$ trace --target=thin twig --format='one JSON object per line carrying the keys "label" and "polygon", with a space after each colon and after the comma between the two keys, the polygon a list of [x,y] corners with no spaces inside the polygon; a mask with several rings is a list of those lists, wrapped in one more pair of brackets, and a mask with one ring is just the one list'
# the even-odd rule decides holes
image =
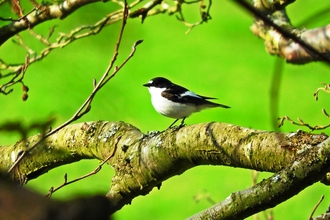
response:
{"label": "thin twig", "polygon": [[25,63],[21,65],[21,66],[16,72],[11,80],[3,85],[0,85],[0,93],[7,95],[13,91],[13,89],[11,89],[8,91],[6,91],[7,87],[9,87],[15,84],[20,83],[24,84],[23,81],[27,68],[30,64],[30,54],[27,54],[25,58]]}
{"label": "thin twig", "polygon": [[324,195],[322,195],[320,199],[316,205],[315,205],[309,218],[309,220],[312,220],[313,218],[313,216],[316,210],[319,206],[322,201],[323,201],[324,197]]}
{"label": "thin twig", "polygon": [[107,69],[106,70],[101,79],[98,83],[94,88],[92,92],[89,96],[72,117],[61,125],[47,133],[35,144],[30,148],[19,158],[15,162],[8,171],[9,174],[25,156],[27,152],[28,152],[35,148],[47,138],[58,131],[67,126],[67,125],[80,118],[87,113],[88,113],[91,107],[91,104],[96,94],[109,80],[115,76],[118,72],[133,56],[136,50],[136,46],[143,42],[139,40],[134,43],[132,51],[122,64],[118,67],[115,68],[113,73],[108,77],[110,71],[113,67],[113,65],[118,55],[119,48],[128,15],[128,9],[126,1],[125,3],[123,20],[119,35],[114,54]]}
{"label": "thin twig", "polygon": [[96,167],[93,171],[82,176],[71,181],[67,181],[67,174],[64,175],[64,181],[62,184],[55,188],[53,187],[50,188],[49,193],[45,196],[47,197],[51,197],[52,194],[65,186],[73,183],[86,178],[93,175],[97,174],[102,168],[103,165],[112,157],[113,157],[116,151],[118,143],[121,138],[120,136],[116,141],[114,148],[111,154],[104,160],[103,160],[101,164]]}
{"label": "thin twig", "polygon": [[[204,3],[204,0],[199,0],[195,1],[190,1],[192,2],[183,1],[177,5],[177,12],[179,12],[180,16],[176,16],[176,18],[186,26],[190,28],[185,32],[185,34],[189,34],[191,30],[195,27],[204,23],[211,19],[210,11],[212,4],[212,0],[209,0],[209,3],[206,11],[204,10],[205,6],[203,3]],[[182,3],[191,4],[198,3],[196,2],[200,2],[199,11],[200,11],[201,21],[193,23],[186,22],[183,16],[182,9]]]}
{"label": "thin twig", "polygon": [[[284,125],[284,121],[287,121],[294,125],[303,126],[308,128],[312,131],[319,130],[323,130],[329,127],[330,127],[330,124],[324,125],[317,125],[313,126],[307,123],[306,123],[300,118],[296,119],[300,122],[297,122],[293,120],[287,116],[284,116],[278,119],[280,120],[279,127],[280,127]],[[322,110],[324,114],[327,114],[323,108]]]}
{"label": "thin twig", "polygon": [[321,87],[316,90],[314,94],[314,96],[317,102],[318,98],[319,91],[321,91],[321,90],[327,93],[330,93],[330,84],[327,84],[322,82],[321,84],[325,86],[323,87]]}
{"label": "thin twig", "polygon": [[[106,26],[122,19],[122,9],[121,9],[107,15],[93,25],[85,25],[72,30],[69,34],[60,33],[55,42],[52,43],[48,42],[49,37],[54,33],[54,27],[50,29],[49,33],[47,38],[44,38],[36,33],[30,32],[33,36],[44,44],[47,46],[38,53],[31,50],[27,45],[23,44],[23,40],[19,38],[18,44],[27,50],[29,54],[31,54],[30,64],[32,64],[43,59],[48,55],[55,49],[63,48],[75,41],[98,33]],[[14,76],[19,75],[19,71],[23,68],[24,64],[7,64],[2,60],[0,58],[0,70],[6,70],[11,71],[6,74],[1,74],[1,78],[8,77],[14,75]],[[14,85],[13,80],[10,81],[0,86],[0,93],[7,94],[11,93],[12,89],[8,92],[6,92],[6,89]]]}

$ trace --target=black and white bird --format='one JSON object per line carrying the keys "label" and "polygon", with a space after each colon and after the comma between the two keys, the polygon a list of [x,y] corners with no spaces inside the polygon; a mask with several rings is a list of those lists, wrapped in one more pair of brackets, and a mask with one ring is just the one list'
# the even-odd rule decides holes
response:
{"label": "black and white bird", "polygon": [[164,116],[177,119],[168,127],[171,128],[179,119],[183,119],[182,120],[179,127],[182,127],[184,124],[184,120],[188,117],[193,113],[198,112],[204,109],[218,107],[227,108],[231,108],[225,105],[214,103],[207,99],[216,99],[214,98],[198,95],[191,91],[183,87],[173,83],[167,79],[162,77],[157,77],[152,79],[147,83],[142,86],[148,87],[151,97],[152,104],[156,111]]}

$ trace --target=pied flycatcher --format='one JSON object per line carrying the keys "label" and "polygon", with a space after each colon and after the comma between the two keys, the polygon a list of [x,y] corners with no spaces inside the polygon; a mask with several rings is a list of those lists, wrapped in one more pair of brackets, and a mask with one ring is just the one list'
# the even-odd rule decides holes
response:
{"label": "pied flycatcher", "polygon": [[214,103],[207,100],[216,98],[207,97],[196,94],[183,87],[173,83],[167,79],[162,77],[157,77],[152,79],[147,83],[142,86],[148,87],[151,97],[152,104],[156,111],[164,116],[177,119],[168,127],[171,128],[179,119],[183,119],[178,127],[182,127],[184,124],[184,120],[193,113],[198,112],[204,109],[216,107],[229,108],[231,107],[225,105]]}

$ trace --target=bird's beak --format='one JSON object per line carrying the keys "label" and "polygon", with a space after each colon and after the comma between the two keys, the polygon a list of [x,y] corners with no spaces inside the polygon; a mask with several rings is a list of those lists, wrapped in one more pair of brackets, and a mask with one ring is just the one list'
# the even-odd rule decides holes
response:
{"label": "bird's beak", "polygon": [[148,82],[147,84],[143,84],[143,86],[148,87],[150,86]]}

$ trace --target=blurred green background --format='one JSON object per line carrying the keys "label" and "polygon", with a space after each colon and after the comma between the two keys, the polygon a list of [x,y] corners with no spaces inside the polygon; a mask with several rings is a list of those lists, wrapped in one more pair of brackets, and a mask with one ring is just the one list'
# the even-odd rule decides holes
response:
{"label": "blurred green background", "polygon": [[[194,29],[186,36],[187,28],[174,17],[163,14],[147,18],[143,25],[139,19],[130,19],[125,30],[117,64],[126,59],[134,42],[139,39],[144,40],[131,60],[97,95],[92,105],[91,111],[78,121],[93,121],[97,120],[122,121],[132,124],[144,132],[165,129],[173,121],[158,114],[151,105],[149,92],[142,85],[157,76],[163,76],[202,95],[214,97],[218,97],[218,102],[233,107],[229,109],[212,109],[193,115],[186,120],[187,124],[203,123],[211,121],[223,122],[263,130],[275,130],[271,122],[270,91],[274,69],[277,58],[266,54],[262,41],[253,35],[249,29],[254,17],[230,1],[214,1],[211,11],[212,20]],[[1,111],[0,124],[9,121],[20,121],[26,125],[52,117],[57,118],[53,128],[70,118],[92,90],[92,78],[99,79],[104,72],[113,54],[120,23],[105,28],[100,34],[77,41],[64,48],[55,50],[45,59],[28,67],[24,83],[30,88],[29,99],[25,102],[21,101],[22,92],[19,84],[14,88],[14,92],[7,96],[0,95]],[[251,187],[251,171],[221,166],[199,166],[164,182],[160,190],[154,189],[149,195],[139,197],[114,215],[116,220],[133,219],[182,219],[190,216],[211,206],[205,197],[209,196],[216,202],[221,201],[234,192]],[[330,123],[321,111],[322,107],[330,111],[329,98],[324,92],[320,94],[319,101],[315,101],[313,94],[322,82],[330,83],[329,67],[321,63],[313,63],[305,65],[297,65],[285,64],[279,92],[279,116],[289,116],[293,119],[299,117],[312,125]],[[307,219],[318,200],[324,193],[325,199],[316,212],[316,216],[325,212],[330,201],[330,192],[321,184],[317,183],[286,202],[277,206],[274,210],[274,219]],[[58,25],[52,40],[56,39],[58,32],[68,33],[72,28],[93,23],[106,14],[119,7],[112,2],[91,4],[79,10],[64,20],[54,20],[40,25],[33,30],[46,36],[51,25]],[[100,161],[82,161],[55,169],[35,180],[29,182],[27,186],[46,195],[50,187],[62,184],[64,174],[68,173],[69,180],[90,172],[98,165]],[[98,193],[105,194],[109,188],[113,172],[110,167],[104,166],[100,173],[62,189],[54,194],[53,198],[66,200],[74,197]],[[314,13],[329,6],[329,2],[307,0],[295,2],[287,8],[292,22],[295,26]],[[23,62],[26,51],[9,40],[0,49],[0,58],[9,63]],[[186,19],[192,22],[198,21],[198,9],[196,5],[185,5],[184,10]],[[19,34],[33,50],[39,51],[44,47],[26,32]],[[0,145],[12,144],[20,138],[17,134],[0,133]],[[304,27],[311,28],[330,24],[330,17],[323,16]],[[286,123],[280,130],[288,132],[307,129]],[[2,17],[11,16],[9,6],[4,5]],[[266,178],[272,174],[261,173],[259,179]],[[195,197],[203,198],[197,203]],[[0,84],[4,83],[5,79],[0,79]]]}

